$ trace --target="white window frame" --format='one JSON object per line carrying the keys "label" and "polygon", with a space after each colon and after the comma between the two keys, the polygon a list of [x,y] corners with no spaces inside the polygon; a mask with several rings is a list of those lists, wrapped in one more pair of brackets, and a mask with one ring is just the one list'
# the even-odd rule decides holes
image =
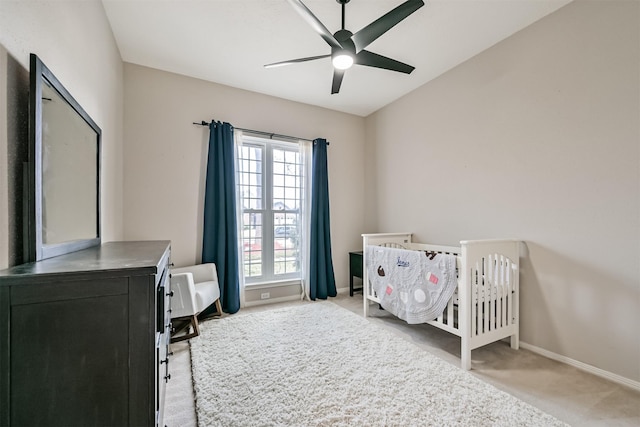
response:
{"label": "white window frame", "polygon": [[[261,239],[261,252],[262,264],[261,275],[252,277],[243,272],[245,287],[272,285],[300,282],[302,278],[302,249],[298,247],[299,267],[297,272],[276,275],[274,271],[275,263],[274,237],[275,231],[274,217],[276,213],[281,212],[273,208],[274,201],[273,196],[273,149],[279,149],[296,152],[302,157],[301,148],[297,142],[293,142],[263,138],[251,135],[242,134],[242,146],[256,146],[262,148],[262,165],[261,174],[262,198],[261,209],[244,209],[241,199],[240,202],[243,216],[247,211],[262,214]],[[300,186],[295,189],[300,193],[296,196],[302,204],[304,188],[303,170],[301,165],[299,173]],[[303,210],[301,205],[297,208],[298,220],[298,232],[301,232],[300,225],[302,221]],[[244,261],[244,234],[239,235],[241,254]],[[241,178],[237,185],[242,186]],[[238,193],[242,196],[241,189]],[[295,212],[295,209],[290,211]]]}

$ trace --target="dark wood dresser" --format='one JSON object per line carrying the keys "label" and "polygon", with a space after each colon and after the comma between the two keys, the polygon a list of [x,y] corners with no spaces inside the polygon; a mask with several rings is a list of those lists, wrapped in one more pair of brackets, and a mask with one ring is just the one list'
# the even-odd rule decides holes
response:
{"label": "dark wood dresser", "polygon": [[168,346],[170,333],[170,241],[141,241],[137,242],[114,242],[37,262],[20,265],[0,272],[0,426],[162,426],[165,385],[169,378]]}

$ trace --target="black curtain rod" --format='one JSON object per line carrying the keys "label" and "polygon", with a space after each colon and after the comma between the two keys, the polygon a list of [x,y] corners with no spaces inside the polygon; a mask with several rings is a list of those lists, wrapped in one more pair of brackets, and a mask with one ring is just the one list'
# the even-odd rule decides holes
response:
{"label": "black curtain rod", "polygon": [[[268,136],[271,140],[275,137],[298,140],[302,140],[314,142],[310,139],[291,136],[272,133],[237,127],[234,126],[234,128],[240,130],[256,134]],[[194,125],[209,126],[209,122],[202,121],[200,122],[193,122]],[[328,141],[326,145],[331,145]]]}

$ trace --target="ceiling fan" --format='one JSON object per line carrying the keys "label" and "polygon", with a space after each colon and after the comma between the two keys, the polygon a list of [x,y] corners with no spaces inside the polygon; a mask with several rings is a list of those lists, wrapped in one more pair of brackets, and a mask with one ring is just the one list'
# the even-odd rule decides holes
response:
{"label": "ceiling fan", "polygon": [[312,12],[299,0],[287,0],[294,8],[331,47],[331,54],[294,59],[265,65],[264,67],[268,68],[321,59],[331,57],[334,68],[331,94],[335,94],[339,92],[345,71],[354,64],[380,68],[410,74],[415,68],[409,65],[381,55],[365,50],[366,47],[390,29],[424,5],[424,0],[408,0],[360,30],[354,34],[345,28],[345,5],[351,0],[336,0],[342,7],[342,29],[332,34]]}

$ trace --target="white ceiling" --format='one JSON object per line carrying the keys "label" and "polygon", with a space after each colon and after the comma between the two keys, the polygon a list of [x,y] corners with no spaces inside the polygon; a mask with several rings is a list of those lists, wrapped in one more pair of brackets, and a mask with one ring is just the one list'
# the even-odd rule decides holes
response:
{"label": "white ceiling", "polygon": [[[331,95],[332,66],[329,58],[270,69],[263,68],[264,64],[303,57],[330,54],[330,47],[285,0],[102,0],[117,43],[124,61],[282,98],[364,116],[370,114],[561,7],[572,0],[427,0],[425,5],[370,45],[366,49],[417,67],[411,75],[356,65],[347,71],[339,94]],[[400,4],[404,0],[352,0],[346,6],[346,28],[355,32]],[[334,0],[302,0],[305,4],[332,33],[341,27],[341,6]]]}

